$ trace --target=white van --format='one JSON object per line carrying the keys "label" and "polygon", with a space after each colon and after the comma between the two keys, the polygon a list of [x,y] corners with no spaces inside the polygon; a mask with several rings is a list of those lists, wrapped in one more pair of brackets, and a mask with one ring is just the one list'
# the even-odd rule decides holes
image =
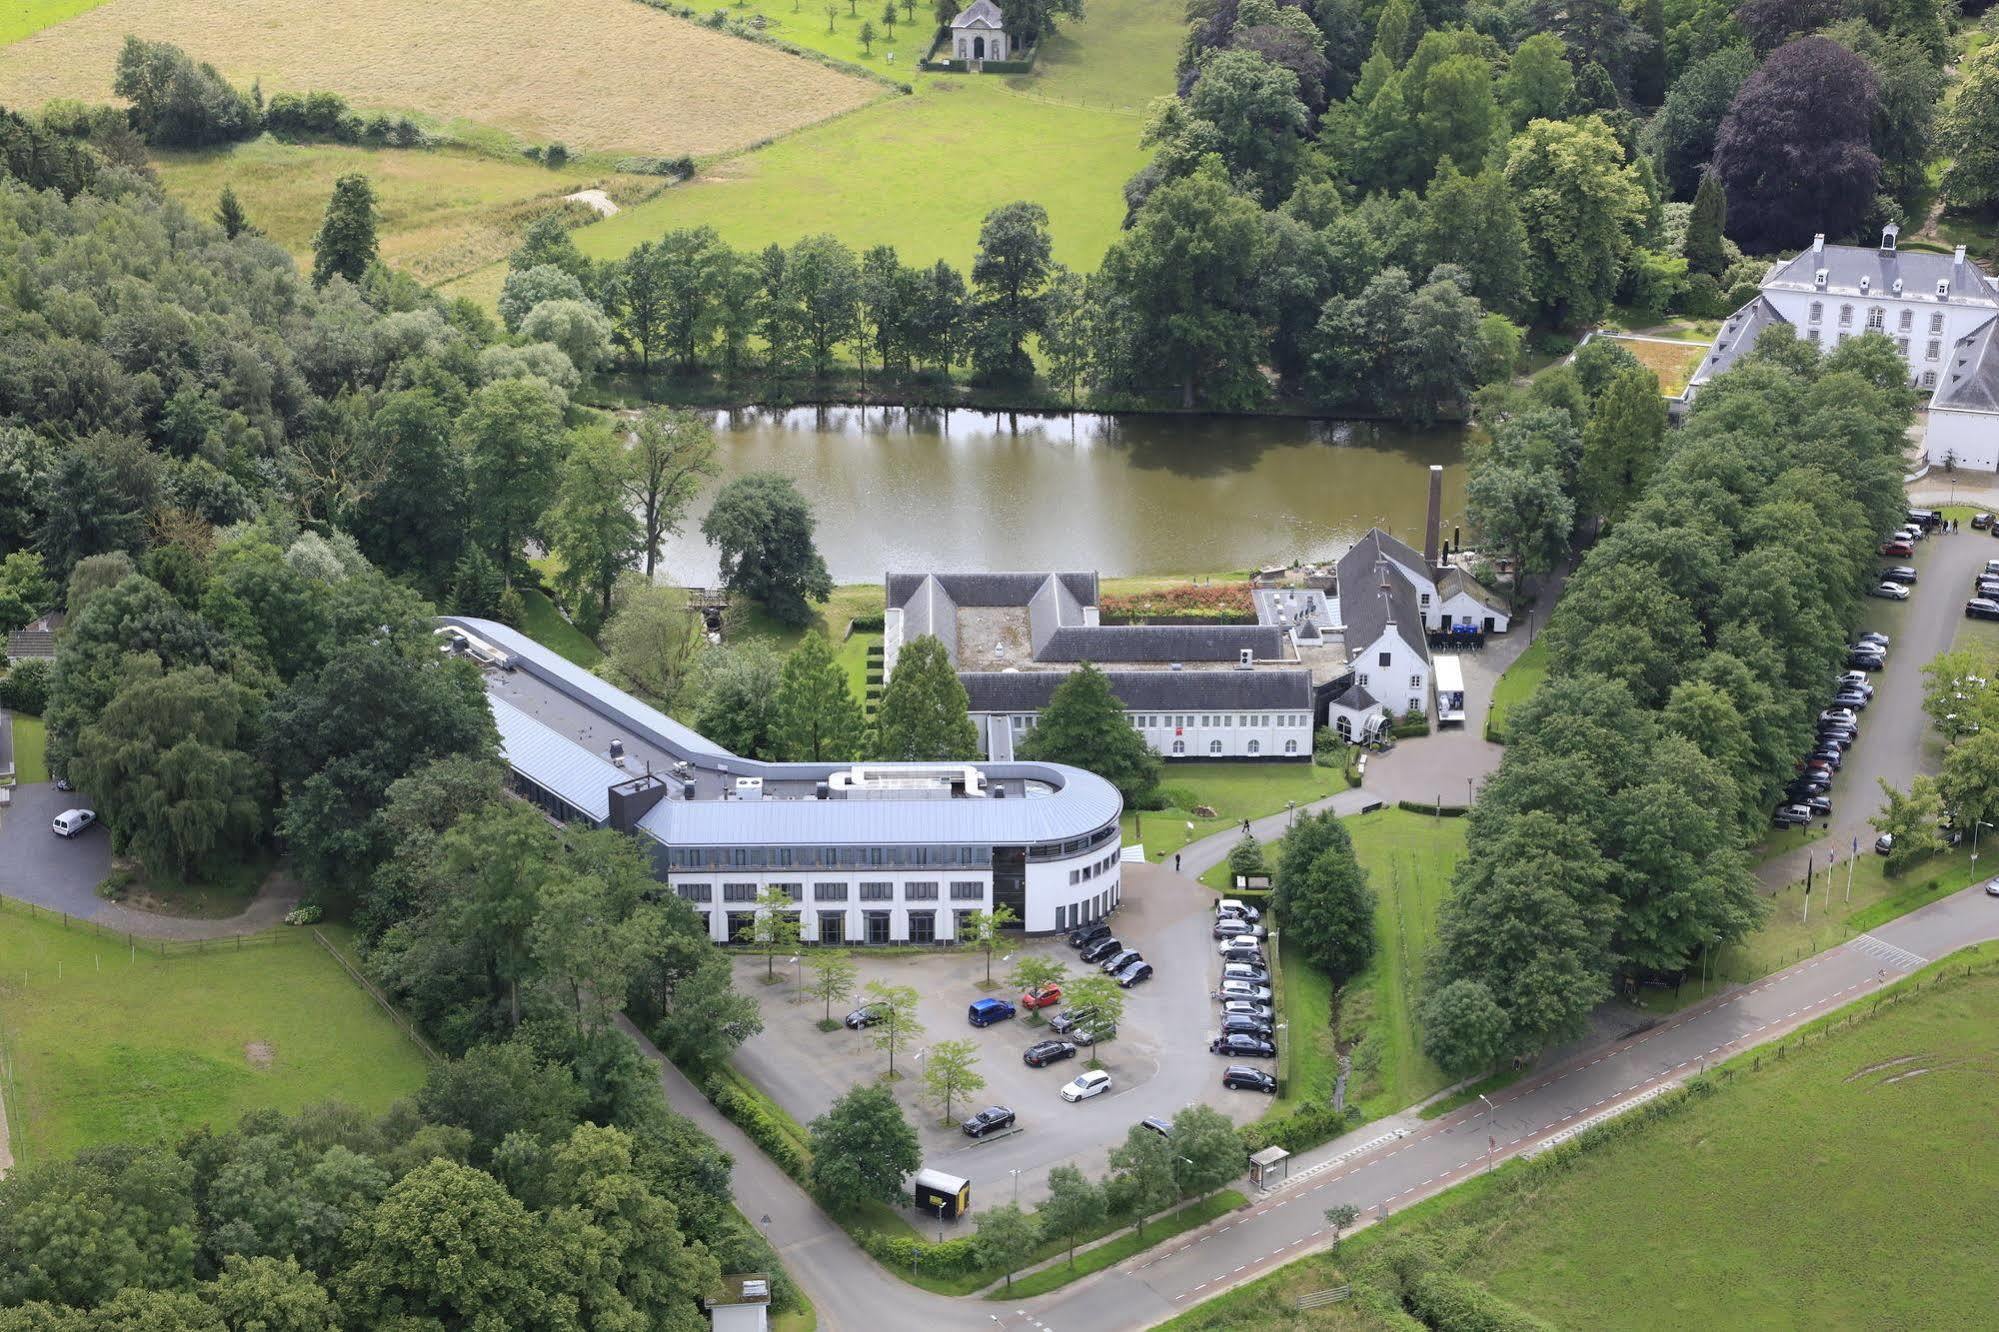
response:
{"label": "white van", "polygon": [[86,809],[71,809],[56,816],[51,824],[56,835],[67,837],[77,836],[97,820],[94,811]]}

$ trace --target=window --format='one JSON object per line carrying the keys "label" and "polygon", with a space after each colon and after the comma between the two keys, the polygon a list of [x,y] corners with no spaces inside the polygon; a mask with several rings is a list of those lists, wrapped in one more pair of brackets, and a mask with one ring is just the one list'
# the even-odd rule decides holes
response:
{"label": "window", "polygon": [[1344,742],[1350,742],[1352,737],[1352,730],[1350,720],[1347,716],[1342,715],[1335,719],[1335,731],[1340,740]]}
{"label": "window", "polygon": [[884,881],[862,882],[859,886],[859,901],[886,901],[893,899],[893,883]]}
{"label": "window", "polygon": [[1870,308],[1867,317],[1866,328],[1871,331],[1883,331],[1885,327],[1885,311],[1879,306]]}
{"label": "window", "polygon": [[1933,334],[1941,334],[1944,329],[1944,315],[1938,311],[1930,316],[1929,327],[1929,332]]}
{"label": "window", "polygon": [[1930,339],[1926,344],[1926,361],[1937,361],[1940,357],[1941,342],[1937,339]]}
{"label": "window", "polygon": [[1898,327],[1900,331],[1905,333],[1911,331],[1913,324],[1913,311],[1906,308],[1900,311]]}
{"label": "window", "polygon": [[934,881],[913,881],[905,884],[904,898],[909,901],[937,901],[939,894],[939,884]]}
{"label": "window", "polygon": [[1081,880],[1083,872],[1079,869],[1073,869],[1069,871],[1069,883],[1072,885],[1078,884]]}
{"label": "window", "polygon": [[950,886],[950,895],[952,900],[957,901],[971,900],[976,902],[984,898],[984,884],[978,881],[953,881]]}
{"label": "window", "polygon": [[1910,352],[1911,340],[1906,337],[1898,337],[1896,343],[1899,354],[1906,358]]}
{"label": "window", "polygon": [[1850,327],[1853,322],[1854,307],[1850,305],[1843,305],[1840,310],[1839,323],[1843,327]]}
{"label": "window", "polygon": [[712,885],[705,883],[682,883],[675,886],[676,893],[682,900],[692,903],[707,903],[712,901]]}
{"label": "window", "polygon": [[1185,744],[1183,740],[1176,739],[1172,744],[1171,752],[1175,755],[1184,755],[1186,751]]}
{"label": "window", "polygon": [[753,883],[724,883],[723,888],[723,902],[738,903],[755,901],[757,894],[757,885]]}
{"label": "window", "polygon": [[803,883],[778,883],[771,885],[773,889],[783,892],[789,901],[793,903],[800,903],[803,899]]}
{"label": "window", "polygon": [[1823,302],[1815,301],[1810,304],[1809,321],[1813,325],[1820,325],[1823,321]]}
{"label": "window", "polygon": [[1367,673],[1359,673],[1357,676],[1357,682],[1360,688],[1367,689],[1369,685],[1369,677]]}
{"label": "window", "polygon": [[845,913],[838,911],[822,911],[817,913],[818,919],[817,942],[824,944],[836,944],[844,942]]}
{"label": "window", "polygon": [[1922,374],[1921,381],[1922,387],[1927,388],[1934,388],[1937,381],[1937,377],[1935,371],[1926,371]]}
{"label": "window", "polygon": [[865,941],[870,944],[884,944],[890,942],[890,929],[891,913],[887,911],[869,911],[864,914]]}
{"label": "window", "polygon": [[1392,661],[1392,657],[1390,651],[1384,651],[1379,654],[1378,661],[1378,665],[1383,668],[1389,667]]}
{"label": "window", "polygon": [[849,897],[849,885],[843,882],[816,882],[814,886],[814,901],[825,902],[835,901],[844,903]]}
{"label": "window", "polygon": [[1410,678],[1410,687],[1416,689],[1420,689],[1424,683],[1421,674],[1412,674]]}
{"label": "window", "polygon": [[1427,610],[1431,601],[1431,597],[1429,593],[1419,593],[1419,604],[1422,609]]}
{"label": "window", "polygon": [[1288,755],[1295,755],[1298,751],[1298,741],[1294,739],[1290,739],[1285,742],[1284,752]]}
{"label": "window", "polygon": [[1809,343],[1816,347],[1821,344],[1821,331],[1816,328],[1808,329],[1806,336]]}
{"label": "window", "polygon": [[1221,740],[1217,739],[1210,742],[1209,751],[1210,755],[1220,755],[1223,751],[1223,746]]}
{"label": "window", "polygon": [[908,940],[913,943],[927,944],[935,941],[936,936],[935,923],[937,914],[933,911],[913,911],[908,914]]}
{"label": "window", "polygon": [[1847,332],[1843,331],[1838,334],[1837,343],[1842,345],[1851,335]]}

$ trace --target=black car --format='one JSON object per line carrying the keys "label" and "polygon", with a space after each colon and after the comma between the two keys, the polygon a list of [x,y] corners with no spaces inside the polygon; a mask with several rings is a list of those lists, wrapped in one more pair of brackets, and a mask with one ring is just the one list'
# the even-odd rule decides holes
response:
{"label": "black car", "polygon": [[1150,963],[1141,959],[1127,965],[1116,974],[1115,978],[1121,988],[1129,989],[1152,978],[1154,969]]}
{"label": "black car", "polygon": [[1260,1091],[1270,1095],[1278,1091],[1278,1079],[1270,1073],[1248,1066],[1229,1066],[1222,1076],[1222,1085],[1227,1089]]}
{"label": "black car", "polygon": [[1978,512],[1973,515],[1969,522],[1969,526],[1974,530],[1983,530],[1991,527],[1993,522],[1993,514],[1986,512]]}
{"label": "black car", "polygon": [[1893,566],[1879,570],[1879,577],[1884,581],[1910,585],[1916,584],[1918,580],[1918,572],[1913,566]]}
{"label": "black car", "polygon": [[1143,960],[1141,952],[1134,949],[1124,949],[1100,961],[1101,969],[1106,973],[1114,976],[1133,963]]}
{"label": "black car", "polygon": [[978,1112],[961,1123],[961,1129],[967,1137],[981,1138],[991,1133],[1012,1127],[1016,1118],[1015,1113],[1011,1108],[1003,1106],[992,1106]]}
{"label": "black car", "polygon": [[864,1005],[849,1013],[844,1020],[844,1025],[850,1029],[862,1029],[876,1024],[883,1020],[884,1013],[877,1005]]}
{"label": "black car", "polygon": [[1079,1025],[1086,1023],[1094,1014],[1092,1009],[1086,1008],[1065,1010],[1054,1017],[1050,1022],[1050,1028],[1059,1034],[1067,1034],[1077,1029]]}
{"label": "black car", "polygon": [[[1850,649],[1846,659],[1847,667],[1868,671],[1879,671],[1885,668],[1885,657],[1880,654]],[[1999,605],[1995,605],[1993,615],[1987,618],[1999,618]],[[1967,614],[1973,614],[1968,607]]]}
{"label": "black car", "polygon": [[1801,801],[1793,802],[1802,805],[1810,810],[1814,817],[1822,817],[1829,818],[1833,812],[1832,802],[1828,796],[1822,795],[1814,795]]}
{"label": "black car", "polygon": [[1083,926],[1071,932],[1068,936],[1068,943],[1074,948],[1081,949],[1086,948],[1111,935],[1111,926],[1106,922],[1098,922]]}
{"label": "black car", "polygon": [[1049,1064],[1074,1057],[1078,1048],[1072,1042],[1053,1040],[1036,1042],[1023,1053],[1023,1060],[1026,1065],[1032,1067],[1043,1067]]}
{"label": "black car", "polygon": [[1967,618],[1991,620],[1999,620],[1999,600],[1980,597],[1969,600],[1966,604],[1965,614]]}
{"label": "black car", "polygon": [[1773,825],[1779,828],[1802,827],[1809,824],[1812,818],[1811,811],[1802,805],[1779,805],[1773,813]]}
{"label": "black car", "polygon": [[1209,1044],[1211,1053],[1227,1056],[1263,1058],[1275,1058],[1276,1052],[1274,1044],[1267,1040],[1244,1034],[1226,1034],[1218,1037]]}
{"label": "black car", "polygon": [[1124,951],[1124,947],[1120,940],[1113,936],[1102,939],[1086,948],[1081,955],[1081,961],[1088,963],[1099,963],[1119,952]]}
{"label": "black car", "polygon": [[1830,789],[1828,783],[1801,777],[1792,782],[1785,790],[1786,803],[1800,803],[1813,797],[1826,794]]}
{"label": "black car", "polygon": [[1253,1036],[1269,1041],[1274,1035],[1274,1026],[1268,1021],[1251,1017],[1228,1016],[1222,1019],[1218,1030],[1225,1035],[1239,1034]]}
{"label": "black car", "polygon": [[1822,763],[1836,771],[1842,766],[1843,760],[1842,752],[1838,748],[1826,746],[1814,750],[1807,758],[1807,763]]}

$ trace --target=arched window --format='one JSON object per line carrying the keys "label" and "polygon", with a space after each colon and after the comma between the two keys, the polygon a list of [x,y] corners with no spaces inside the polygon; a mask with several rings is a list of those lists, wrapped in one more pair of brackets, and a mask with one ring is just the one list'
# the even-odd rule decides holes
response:
{"label": "arched window", "polygon": [[1288,755],[1295,755],[1298,751],[1298,742],[1294,739],[1290,739],[1285,742],[1285,748],[1284,752]]}
{"label": "arched window", "polygon": [[1352,736],[1352,730],[1350,720],[1347,716],[1341,715],[1335,719],[1335,731],[1340,740],[1344,742],[1351,742]]}
{"label": "arched window", "polygon": [[1247,748],[1247,752],[1252,755],[1260,754],[1260,742],[1253,739],[1248,742]]}
{"label": "arched window", "polygon": [[1223,745],[1221,739],[1210,740],[1209,751],[1211,755],[1221,755],[1223,751]]}
{"label": "arched window", "polygon": [[1184,740],[1175,739],[1172,744],[1172,754],[1177,755],[1184,755],[1186,749]]}

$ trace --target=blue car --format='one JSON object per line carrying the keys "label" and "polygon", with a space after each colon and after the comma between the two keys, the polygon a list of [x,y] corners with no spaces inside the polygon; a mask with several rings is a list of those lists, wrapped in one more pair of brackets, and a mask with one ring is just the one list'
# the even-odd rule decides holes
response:
{"label": "blue car", "polygon": [[985,1027],[996,1022],[1013,1018],[1016,1014],[1015,1006],[1009,1002],[992,998],[985,998],[973,1002],[968,1009],[968,1020],[973,1027]]}

